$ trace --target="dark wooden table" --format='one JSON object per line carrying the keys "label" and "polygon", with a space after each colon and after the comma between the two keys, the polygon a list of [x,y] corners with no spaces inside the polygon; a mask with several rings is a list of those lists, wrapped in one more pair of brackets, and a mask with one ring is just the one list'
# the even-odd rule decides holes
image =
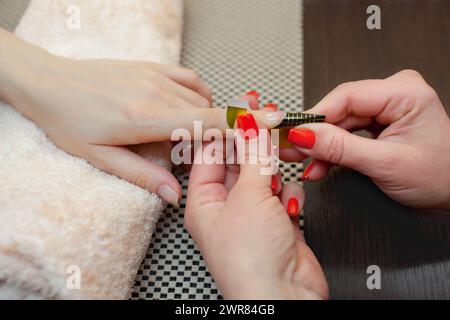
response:
{"label": "dark wooden table", "polygon": [[[441,213],[419,212],[402,206],[387,198],[368,178],[347,169],[335,168],[324,182],[306,184],[308,197],[305,212],[305,232],[307,239],[323,266],[330,284],[331,298],[342,299],[450,299],[450,216]],[[339,83],[368,78],[383,78],[405,68],[417,69],[437,91],[448,112],[450,108],[450,1],[445,0],[375,1],[304,0],[304,67],[305,105],[311,107]],[[366,26],[366,7],[375,3],[381,7],[381,30],[368,30]],[[366,268],[370,265],[378,265],[381,269],[381,290],[369,290],[366,285]]]}

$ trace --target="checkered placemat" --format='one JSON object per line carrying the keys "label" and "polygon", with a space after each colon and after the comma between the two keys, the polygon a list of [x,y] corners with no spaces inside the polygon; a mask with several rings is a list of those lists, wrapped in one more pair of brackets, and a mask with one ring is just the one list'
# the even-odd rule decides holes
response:
{"label": "checkered placemat", "polygon": [[19,22],[28,5],[31,0],[0,0],[0,27],[13,32],[15,28]]}
{"label": "checkered placemat", "polygon": [[[215,105],[224,106],[228,100],[252,89],[261,92],[261,103],[273,102],[288,111],[301,111],[303,98],[302,73],[302,2],[295,0],[274,1],[270,0],[248,0],[244,1],[232,0],[185,0],[185,25],[182,64],[197,71],[213,90]],[[189,174],[177,172],[184,192],[180,210],[169,206],[158,223],[151,245],[138,273],[131,299],[216,299],[221,297],[193,241],[183,226],[183,214]],[[285,181],[298,181],[302,170],[301,164],[281,164]]]}

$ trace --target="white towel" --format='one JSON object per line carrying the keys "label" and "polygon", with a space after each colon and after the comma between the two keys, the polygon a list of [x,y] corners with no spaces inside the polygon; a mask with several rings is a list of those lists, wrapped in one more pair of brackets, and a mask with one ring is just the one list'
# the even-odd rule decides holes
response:
{"label": "white towel", "polygon": [[[136,273],[148,247],[155,223],[162,211],[163,204],[159,197],[114,176],[101,172],[83,160],[72,156],[58,149],[35,124],[26,119],[9,106],[0,103],[0,298],[14,299],[27,298],[42,298],[121,299],[128,298]],[[149,61],[163,63],[179,63],[183,0],[32,0],[16,31],[19,37],[45,48],[52,53],[78,59],[89,58],[112,58]],[[141,154],[163,165],[170,167],[168,144],[143,146]]]}

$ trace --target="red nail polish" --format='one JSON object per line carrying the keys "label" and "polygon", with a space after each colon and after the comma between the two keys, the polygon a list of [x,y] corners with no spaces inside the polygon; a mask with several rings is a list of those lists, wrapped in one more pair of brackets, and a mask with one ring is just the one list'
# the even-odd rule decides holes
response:
{"label": "red nail polish", "polygon": [[248,95],[253,96],[257,99],[259,99],[260,95],[257,91],[253,90],[249,91],[245,94]]}
{"label": "red nail polish", "polygon": [[293,197],[288,200],[287,208],[287,212],[290,217],[297,217],[299,214],[299,204],[297,198]]}
{"label": "red nail polish", "polygon": [[277,105],[273,103],[269,103],[265,105],[264,108],[265,109],[270,109],[274,111],[278,111],[279,109]]}
{"label": "red nail polish", "polygon": [[316,141],[315,134],[313,131],[305,128],[294,128],[289,131],[288,137],[288,141],[293,144],[301,148],[311,149],[314,145]]}
{"label": "red nail polish", "polygon": [[275,175],[272,175],[271,188],[273,192],[276,192],[278,187],[278,183],[277,178]]}
{"label": "red nail polish", "polygon": [[302,180],[305,181],[309,180],[309,176],[311,172],[314,167],[314,161],[311,161],[311,162],[305,169],[302,176]]}
{"label": "red nail polish", "polygon": [[247,140],[252,139],[258,136],[259,132],[258,127],[254,118],[252,114],[251,113],[248,113],[240,115],[237,118],[237,122],[238,128],[242,130],[244,134],[244,139]]}

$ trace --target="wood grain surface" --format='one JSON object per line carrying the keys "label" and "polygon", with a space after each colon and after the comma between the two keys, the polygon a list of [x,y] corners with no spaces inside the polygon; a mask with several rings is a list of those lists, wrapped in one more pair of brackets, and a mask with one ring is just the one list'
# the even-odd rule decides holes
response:
{"label": "wood grain surface", "polygon": [[[450,299],[450,216],[440,212],[419,212],[400,205],[386,197],[368,178],[347,169],[334,169],[325,181],[318,183],[306,183],[307,201],[305,211],[305,236],[324,267],[331,288],[331,298],[338,299]],[[409,67],[418,70],[437,91],[448,112],[450,108],[450,1],[443,0],[375,1],[304,0],[304,75],[305,107],[311,107],[339,83],[367,78],[383,78]],[[366,9],[372,3],[381,7],[381,30],[368,30],[366,26]],[[381,290],[369,290],[366,285],[366,268],[370,265],[378,265],[381,269]]]}

